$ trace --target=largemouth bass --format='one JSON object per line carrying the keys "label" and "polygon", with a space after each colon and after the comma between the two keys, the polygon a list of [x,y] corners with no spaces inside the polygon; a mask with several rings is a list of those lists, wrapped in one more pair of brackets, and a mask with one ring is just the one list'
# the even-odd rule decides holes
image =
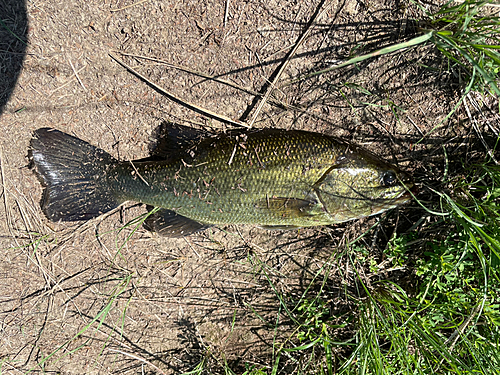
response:
{"label": "largemouth bass", "polygon": [[377,214],[407,201],[411,198],[409,190],[414,184],[408,175],[364,149],[335,138],[317,133],[271,129],[242,132],[231,132],[213,137],[202,137],[199,132],[186,127],[172,127],[152,158],[134,161],[119,161],[106,152],[84,141],[54,129],[42,128],[35,131],[31,141],[30,158],[34,169],[45,187],[41,205],[44,213],[52,221],[66,221],[89,220],[117,207],[125,201],[134,201],[161,208],[147,219],[146,227],[165,236],[180,237],[219,224],[254,224],[271,229],[297,228],[333,224]]}

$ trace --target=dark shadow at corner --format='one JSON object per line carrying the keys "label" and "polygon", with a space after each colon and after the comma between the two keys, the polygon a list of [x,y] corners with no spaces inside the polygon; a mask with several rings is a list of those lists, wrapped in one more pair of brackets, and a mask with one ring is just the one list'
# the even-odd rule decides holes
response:
{"label": "dark shadow at corner", "polygon": [[20,73],[25,56],[28,40],[27,34],[28,32],[28,23],[26,5],[23,0],[5,0],[0,3],[0,116],[13,91]]}

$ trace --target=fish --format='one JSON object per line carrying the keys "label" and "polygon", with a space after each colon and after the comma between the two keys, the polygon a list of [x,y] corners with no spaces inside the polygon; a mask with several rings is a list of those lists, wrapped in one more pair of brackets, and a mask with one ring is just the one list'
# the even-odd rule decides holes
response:
{"label": "fish", "polygon": [[116,208],[126,201],[140,202],[154,208],[145,221],[145,228],[168,237],[181,237],[190,235],[215,225],[240,224],[251,224],[270,229],[289,229],[336,224],[378,214],[411,200],[414,183],[410,175],[361,147],[328,135],[306,131],[277,129],[237,130],[214,135],[190,127],[172,124],[167,127],[151,157],[132,161],[120,161],[107,152],[73,136],[52,128],[41,128],[34,131],[28,154],[31,166],[44,187],[41,203],[42,212],[53,222],[90,220]]}

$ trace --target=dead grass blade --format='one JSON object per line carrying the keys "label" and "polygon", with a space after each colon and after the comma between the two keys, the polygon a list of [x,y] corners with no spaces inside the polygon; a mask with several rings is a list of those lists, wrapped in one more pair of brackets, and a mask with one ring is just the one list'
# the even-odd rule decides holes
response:
{"label": "dead grass blade", "polygon": [[81,80],[79,76],[77,71],[76,70],[69,57],[67,58],[70,65],[75,76],[80,84],[84,90],[84,91],[88,91],[86,87]]}
{"label": "dead grass blade", "polygon": [[126,69],[131,73],[141,80],[146,83],[152,88],[161,94],[165,96],[176,103],[181,105],[198,113],[213,119],[229,124],[236,126],[243,127],[250,127],[244,123],[230,118],[222,115],[217,114],[207,109],[201,107],[194,104],[181,99],[159,86],[152,82],[142,75],[135,70],[123,61],[115,54],[113,52],[109,52],[108,55],[120,65]]}
{"label": "dead grass blade", "polygon": [[110,9],[110,12],[118,12],[135,6],[145,2],[149,0],[140,0],[132,4],[119,8],[114,9]]}
{"label": "dead grass blade", "polygon": [[14,237],[12,231],[12,215],[11,208],[8,201],[7,195],[7,191],[5,183],[5,176],[4,165],[3,167],[4,162],[3,151],[1,147],[0,148],[0,168],[1,180],[0,180],[2,187],[2,193],[5,212],[7,223],[7,225],[11,235]]}
{"label": "dead grass blade", "polygon": [[[140,55],[131,54],[119,51],[114,50],[111,52],[125,56],[132,57],[138,59],[142,59],[158,63],[166,66],[170,68],[176,69],[184,72],[198,76],[236,89],[255,96],[263,96],[263,94],[253,90],[236,84],[230,81],[219,78],[199,71],[193,70],[189,68],[179,65],[173,64],[163,60],[151,57]],[[276,102],[277,105],[284,106],[283,103]]]}
{"label": "dead grass blade", "polygon": [[279,68],[273,80],[269,85],[264,95],[256,109],[252,118],[248,125],[251,129],[262,109],[262,108],[269,98],[277,83],[280,80],[281,76],[285,70],[287,68],[292,57],[296,53],[298,49],[309,35],[311,31],[312,27],[316,20],[320,19],[325,12],[333,5],[333,1],[330,1],[328,5],[321,10],[323,3],[318,7],[317,12],[313,16],[307,25],[305,30],[299,38],[295,44],[292,50],[290,50],[281,66]]}
{"label": "dead grass blade", "polygon": [[135,359],[144,363],[150,366],[159,373],[162,374],[166,374],[160,368],[156,366],[152,363],[141,357],[140,357],[137,355],[125,352],[120,350],[114,349],[107,349],[110,351],[122,354],[122,355],[127,356],[131,358]]}

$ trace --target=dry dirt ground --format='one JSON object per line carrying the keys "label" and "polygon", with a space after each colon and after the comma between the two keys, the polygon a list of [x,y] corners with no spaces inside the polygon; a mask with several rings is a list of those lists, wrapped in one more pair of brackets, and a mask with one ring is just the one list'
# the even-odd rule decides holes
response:
{"label": "dry dirt ground", "polygon": [[[290,79],[324,68],[355,55],[411,38],[416,28],[411,20],[422,15],[406,2],[387,0],[363,1],[269,0],[146,0],[30,1],[26,4],[11,0],[1,4],[1,19],[26,45],[0,25],[0,86],[2,98],[0,120],[1,201],[0,208],[0,367],[3,372],[108,373],[177,373],[190,370],[203,360],[213,368],[226,361],[238,374],[247,363],[266,369],[273,364],[273,344],[297,340],[277,295],[285,295],[291,310],[300,297],[321,287],[326,268],[329,307],[342,323],[352,307],[348,295],[357,293],[353,267],[365,270],[356,260],[358,255],[341,252],[342,246],[378,222],[378,217],[331,227],[285,232],[273,232],[251,227],[219,227],[185,239],[167,239],[126,224],[145,210],[131,203],[111,214],[84,224],[50,223],[40,211],[41,186],[27,166],[27,151],[32,132],[39,127],[53,127],[82,138],[120,158],[135,159],[147,156],[155,129],[163,120],[224,130],[229,125],[201,116],[162,96],[112,60],[108,54],[114,50],[135,69],[179,97],[230,118],[251,121],[256,111],[253,95],[156,61],[131,56],[145,56],[221,78],[250,90],[261,91],[320,9],[331,8],[317,18],[304,42],[292,56],[268,102],[258,114],[255,126],[313,130],[335,135],[363,145],[418,176],[439,180],[444,167],[442,141],[446,139],[449,155],[466,156],[468,144],[454,130],[468,115],[462,110],[440,125],[457,98],[454,75],[441,73],[445,64],[430,46],[372,60],[335,72],[285,85]],[[382,264],[381,250],[394,231],[409,229],[424,213],[413,203],[384,215],[374,234],[368,235],[372,260]],[[348,326],[338,339],[353,337]],[[295,362],[291,362],[281,373],[291,373]],[[438,124],[438,130],[427,137],[422,136]]]}

